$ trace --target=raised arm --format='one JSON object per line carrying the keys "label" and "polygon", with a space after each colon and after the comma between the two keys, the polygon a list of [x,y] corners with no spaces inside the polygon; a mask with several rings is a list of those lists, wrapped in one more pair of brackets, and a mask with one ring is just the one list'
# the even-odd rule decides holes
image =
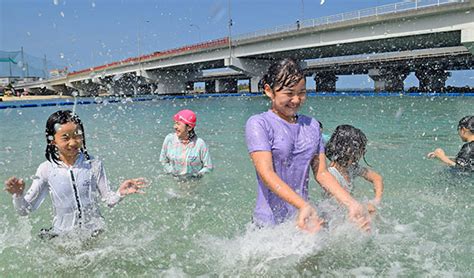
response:
{"label": "raised arm", "polygon": [[317,216],[316,210],[299,195],[277,175],[273,168],[272,155],[270,151],[257,151],[250,154],[252,160],[258,174],[266,186],[273,192],[282,199],[295,207],[299,210],[297,220],[297,225],[302,229],[311,232],[315,232],[319,230],[323,221]]}
{"label": "raised arm", "polygon": [[317,181],[323,188],[335,197],[337,201],[341,203],[347,207],[349,216],[352,221],[356,222],[358,226],[362,229],[366,231],[370,231],[370,220],[362,205],[353,198],[337,181],[334,176],[331,175],[327,169],[326,164],[326,157],[324,153],[320,153],[313,158],[311,165]]}
{"label": "raised arm", "polygon": [[27,193],[24,195],[24,190],[25,184],[23,179],[19,179],[15,177],[12,177],[5,181],[5,190],[12,194],[14,207],[18,214],[23,216],[27,215],[38,208],[41,204],[45,198],[48,192],[48,185],[44,178],[43,179],[41,174],[42,168],[41,165],[38,169],[32,184]]}

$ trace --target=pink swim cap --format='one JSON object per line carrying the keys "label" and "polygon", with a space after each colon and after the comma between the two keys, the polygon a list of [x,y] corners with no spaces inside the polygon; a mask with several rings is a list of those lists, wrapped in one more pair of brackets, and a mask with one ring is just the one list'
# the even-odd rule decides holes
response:
{"label": "pink swim cap", "polygon": [[182,110],[173,116],[174,121],[181,122],[188,125],[193,128],[196,126],[196,116],[194,112],[186,109],[187,110]]}

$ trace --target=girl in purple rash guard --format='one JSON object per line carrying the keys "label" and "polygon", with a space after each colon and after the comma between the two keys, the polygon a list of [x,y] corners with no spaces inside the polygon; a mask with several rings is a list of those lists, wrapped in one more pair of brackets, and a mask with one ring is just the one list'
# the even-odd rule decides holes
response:
{"label": "girl in purple rash guard", "polygon": [[324,221],[318,217],[316,210],[308,202],[308,185],[310,168],[312,169],[316,180],[340,202],[348,208],[350,218],[356,222],[363,230],[370,230],[370,221],[362,206],[347,193],[327,170],[323,144],[321,137],[319,123],[315,119],[297,113],[306,98],[306,87],[304,74],[299,66],[294,60],[285,59],[270,66],[259,85],[272,102],[270,110],[253,116],[248,119],[245,130],[247,146],[257,173],[258,190],[256,205],[253,217],[254,223],[259,226],[269,226],[279,224],[296,215],[298,227],[309,232],[317,232]]}

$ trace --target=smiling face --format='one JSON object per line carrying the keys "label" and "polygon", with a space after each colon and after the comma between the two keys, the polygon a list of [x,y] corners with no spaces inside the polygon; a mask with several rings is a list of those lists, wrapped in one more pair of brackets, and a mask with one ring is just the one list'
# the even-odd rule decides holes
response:
{"label": "smiling face", "polygon": [[74,162],[82,147],[83,143],[83,135],[78,125],[72,122],[68,122],[61,125],[58,124],[54,138],[52,142],[56,147],[59,153],[59,158],[66,163],[70,162]]}
{"label": "smiling face", "polygon": [[183,140],[187,140],[189,137],[189,132],[192,128],[187,125],[184,123],[179,121],[175,121],[174,124],[174,129],[176,134],[179,139]]}
{"label": "smiling face", "polygon": [[306,99],[306,85],[305,80],[303,77],[298,83],[293,86],[289,87],[284,86],[279,90],[273,90],[267,83],[264,88],[265,94],[272,100],[272,111],[285,120],[292,123],[292,120]]}

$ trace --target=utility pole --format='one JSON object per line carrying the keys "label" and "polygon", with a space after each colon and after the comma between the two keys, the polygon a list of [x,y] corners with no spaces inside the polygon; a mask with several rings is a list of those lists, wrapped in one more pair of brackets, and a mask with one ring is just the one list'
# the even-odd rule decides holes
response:
{"label": "utility pole", "polygon": [[229,51],[229,58],[233,57],[232,56],[232,34],[231,29],[233,25],[233,23],[231,15],[231,4],[230,0],[228,0],[228,33]]}
{"label": "utility pole", "polygon": [[25,67],[24,56],[24,51],[22,46],[21,49],[21,55],[22,69],[21,68],[22,72],[22,78],[26,77],[25,76],[25,73],[23,69],[24,65]]}
{"label": "utility pole", "polygon": [[201,31],[199,25],[195,24],[189,24],[190,27],[196,27],[198,31],[198,35],[199,41],[200,42],[202,41],[201,36]]}
{"label": "utility pole", "polygon": [[44,75],[45,80],[47,77],[47,64],[46,53],[44,56],[44,63],[43,67],[44,65],[44,71],[43,69]]}
{"label": "utility pole", "polygon": [[12,77],[12,68],[11,64],[12,62],[12,58],[9,58],[9,76]]}
{"label": "utility pole", "polygon": [[[138,24],[137,38],[138,54],[138,58],[139,68],[141,71],[141,53],[140,46],[141,30],[141,21],[139,21]],[[147,20],[144,22],[148,23],[151,21]]]}
{"label": "utility pole", "polygon": [[304,0],[301,0],[301,23],[304,19]]}

